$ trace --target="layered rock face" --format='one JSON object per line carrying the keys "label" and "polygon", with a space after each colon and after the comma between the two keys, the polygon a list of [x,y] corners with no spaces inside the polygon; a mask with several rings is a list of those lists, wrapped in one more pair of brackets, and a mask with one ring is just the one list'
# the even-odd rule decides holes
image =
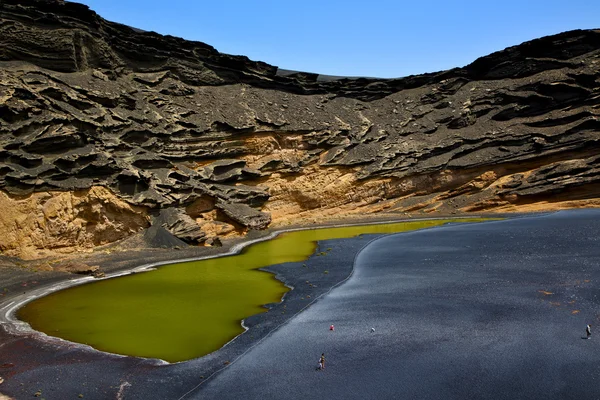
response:
{"label": "layered rock face", "polygon": [[83,5],[46,0],[3,0],[0,24],[0,184],[3,209],[18,209],[24,202],[41,211],[62,196],[78,199],[78,207],[97,211],[62,218],[41,212],[32,217],[41,228],[59,218],[65,229],[20,230],[19,215],[2,215],[2,225],[22,233],[0,242],[4,254],[34,257],[56,249],[66,251],[116,240],[156,223],[188,243],[198,244],[264,227],[385,211],[404,213],[439,213],[534,210],[600,205],[600,120],[600,31],[573,31],[531,41],[484,57],[463,68],[400,79],[341,78],[282,70],[244,57],[221,54],[206,44],[141,31],[104,20]]}
{"label": "layered rock face", "polygon": [[10,196],[0,191],[0,247],[5,253],[25,258],[36,258],[57,253],[87,250],[125,238],[149,226],[149,220],[143,208],[133,206],[118,198],[107,189],[102,187],[93,187],[89,189],[71,191],[37,192],[27,196]]}

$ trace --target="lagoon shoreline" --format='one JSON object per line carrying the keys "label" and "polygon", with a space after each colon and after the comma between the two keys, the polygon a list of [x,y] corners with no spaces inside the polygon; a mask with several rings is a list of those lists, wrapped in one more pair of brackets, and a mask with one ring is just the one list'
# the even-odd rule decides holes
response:
{"label": "lagoon shoreline", "polygon": [[[192,395],[190,399],[340,399],[521,399],[526,400],[600,398],[600,389],[594,383],[597,378],[600,350],[595,333],[586,341],[585,324],[598,327],[600,319],[600,298],[597,291],[600,278],[600,210],[571,210],[548,214],[470,224],[460,223],[382,236],[368,244],[356,257],[352,278],[283,326]],[[323,351],[328,359],[326,371],[315,371],[315,362]],[[335,323],[335,333],[327,330],[330,323]]]}
{"label": "lagoon shoreline", "polygon": [[[160,360],[121,356],[101,352],[82,345],[71,343],[35,332],[15,333],[10,324],[4,323],[0,332],[0,375],[6,380],[0,387],[0,392],[12,396],[30,396],[38,390],[33,390],[33,382],[47,382],[46,389],[53,397],[71,395],[90,387],[84,398],[112,398],[108,393],[139,392],[137,396],[161,392],[167,399],[193,391],[217,372],[229,365],[275,330],[346,279],[352,274],[354,256],[369,242],[382,234],[378,234],[350,239],[331,240],[335,245],[320,242],[319,246],[329,246],[335,249],[331,257],[312,257],[305,262],[309,268],[289,268],[289,264],[271,266],[264,269],[275,274],[277,278],[294,289],[285,295],[282,302],[265,305],[269,311],[246,319],[243,324],[250,330],[237,337],[219,350],[201,358],[174,364],[166,364]],[[284,230],[269,230],[253,232],[246,238],[225,242],[221,248],[151,249],[136,249],[120,252],[85,255],[85,262],[97,264],[108,274],[124,274],[148,264],[179,262],[189,259],[198,259],[238,252],[244,245],[272,237],[276,234],[291,230],[377,223],[407,222],[426,219],[490,217],[513,218],[524,214],[425,216],[418,218],[390,215],[339,221],[317,225],[294,226]],[[8,290],[0,301],[0,312],[18,297],[29,296],[52,287],[71,283],[74,275],[62,273],[38,273],[6,268],[0,268],[0,280]],[[72,372],[61,372],[60,377],[73,373],[73,380],[59,378],[42,370],[52,370],[54,359],[65,359],[61,362],[74,366]],[[155,387],[142,383],[152,377],[158,380],[169,379],[172,384]],[[89,372],[85,381],[76,378],[81,362]],[[30,374],[32,381],[22,378]]]}
{"label": "lagoon shoreline", "polygon": [[[68,254],[61,261],[71,264],[83,263],[87,265],[97,265],[108,277],[169,264],[235,254],[245,247],[259,241],[266,240],[289,231],[372,224],[382,224],[437,219],[492,218],[508,218],[545,213],[514,213],[492,214],[480,213],[476,214],[426,215],[411,216],[390,214],[329,221],[319,224],[300,224],[249,232],[247,236],[223,241],[221,247],[199,246],[189,246],[184,248],[134,247],[122,246],[118,243],[102,247],[102,249],[78,255]],[[36,290],[71,281],[92,279],[91,275],[79,274],[56,270],[52,271],[37,270],[36,266],[41,260],[24,260],[0,255],[0,309],[16,297]]]}

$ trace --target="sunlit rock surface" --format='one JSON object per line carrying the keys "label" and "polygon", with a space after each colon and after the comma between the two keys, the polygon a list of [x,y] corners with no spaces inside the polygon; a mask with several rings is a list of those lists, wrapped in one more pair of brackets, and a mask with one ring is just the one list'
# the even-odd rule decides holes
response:
{"label": "sunlit rock surface", "polygon": [[[26,213],[35,227],[20,229],[20,213],[5,213],[0,221],[15,232],[0,239],[0,251],[23,257],[38,257],[41,251],[69,251],[121,239],[157,220],[172,234],[192,245],[246,233],[250,229],[389,211],[400,213],[450,213],[492,211],[523,211],[600,206],[599,178],[600,30],[571,31],[521,44],[479,59],[464,68],[397,79],[343,78],[288,71],[243,57],[221,54],[209,45],[143,31],[106,21],[83,5],[46,0],[4,0],[0,25],[0,185],[4,207],[29,201],[31,209],[44,208],[48,198],[72,197],[91,190],[102,190],[103,207],[124,210],[124,216],[84,213],[61,220],[61,228],[50,228],[53,219],[42,212]],[[180,220],[158,218],[163,209]]]}

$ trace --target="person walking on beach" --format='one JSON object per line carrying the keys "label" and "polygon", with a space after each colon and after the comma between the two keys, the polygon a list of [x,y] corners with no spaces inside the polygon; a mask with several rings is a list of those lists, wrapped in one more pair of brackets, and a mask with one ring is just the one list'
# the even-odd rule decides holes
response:
{"label": "person walking on beach", "polygon": [[591,326],[589,323],[586,327],[586,337],[588,340],[591,336]]}
{"label": "person walking on beach", "polygon": [[319,360],[319,365],[318,369],[320,370],[324,370],[325,366],[325,356],[323,352]]}

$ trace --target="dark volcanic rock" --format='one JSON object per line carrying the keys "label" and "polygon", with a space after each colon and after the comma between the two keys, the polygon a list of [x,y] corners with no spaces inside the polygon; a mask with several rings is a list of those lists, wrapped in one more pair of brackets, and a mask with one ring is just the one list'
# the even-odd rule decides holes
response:
{"label": "dark volcanic rock", "polygon": [[246,165],[246,161],[236,160],[219,160],[203,168],[203,170],[199,172],[201,176],[210,181],[219,182],[234,181],[242,178],[242,173]]}
{"label": "dark volcanic rock", "polygon": [[[235,222],[247,228],[264,228],[271,220],[257,208],[272,212],[273,218],[294,219],[298,211],[334,209],[355,203],[354,212],[373,212],[387,209],[405,212],[468,211],[562,201],[584,201],[589,205],[600,205],[597,168],[600,97],[600,31],[586,30],[566,32],[524,43],[481,58],[464,68],[396,79],[334,77],[284,70],[240,56],[223,55],[207,44],[142,31],[105,20],[82,4],[44,0],[3,0],[0,23],[0,190],[12,196],[104,186],[129,203],[155,209],[178,209],[170,218],[166,229],[188,242],[202,242],[204,234],[192,218],[202,218],[204,222]],[[189,208],[201,198],[203,207]]]}
{"label": "dark volcanic rock", "polygon": [[153,221],[153,225],[158,225],[163,227],[175,237],[185,242],[194,244],[203,242],[206,238],[206,234],[202,231],[196,222],[182,210],[171,208],[161,209],[159,216]]}
{"label": "dark volcanic rock", "polygon": [[264,229],[271,223],[271,216],[267,213],[258,211],[244,204],[234,204],[221,202],[217,202],[216,207],[225,213],[230,218],[237,223],[251,229]]}

